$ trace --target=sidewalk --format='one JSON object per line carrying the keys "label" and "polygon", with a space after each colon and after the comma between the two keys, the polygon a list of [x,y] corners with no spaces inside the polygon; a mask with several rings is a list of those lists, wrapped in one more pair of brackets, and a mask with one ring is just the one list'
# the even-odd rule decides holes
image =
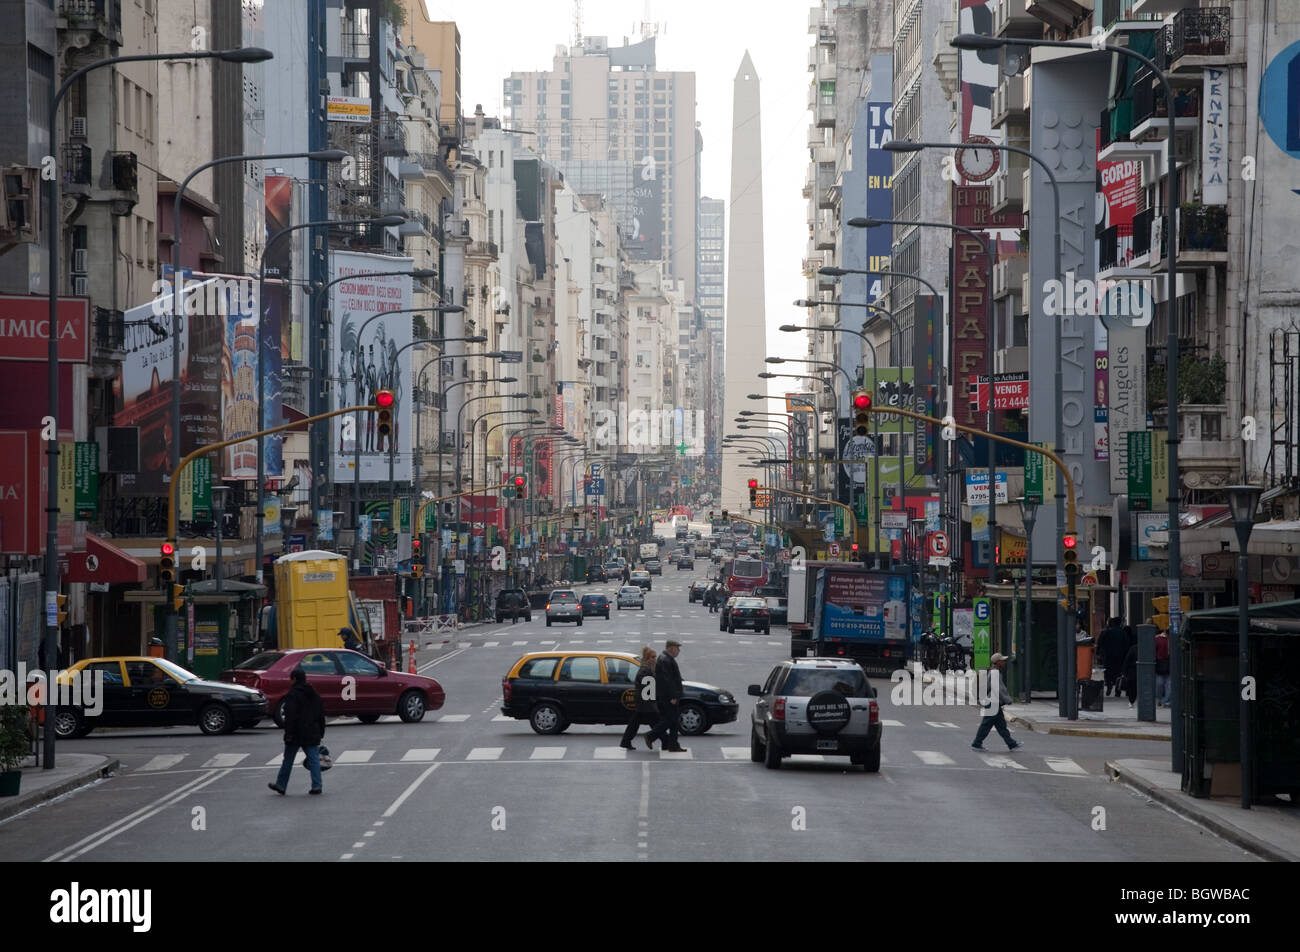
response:
{"label": "sidewalk", "polygon": [[28,766],[23,768],[19,796],[0,799],[0,823],[44,802],[93,783],[119,769],[119,762],[115,759],[100,755],[60,752],[56,754],[55,768],[47,770],[40,767]]}
{"label": "sidewalk", "polygon": [[1181,815],[1205,827],[1226,840],[1266,860],[1284,862],[1300,862],[1300,808],[1293,806],[1254,805],[1248,810],[1241,809],[1239,797],[1210,799],[1193,797],[1181,791],[1181,776],[1169,769],[1169,761],[1124,759],[1106,763],[1107,773]]}
{"label": "sidewalk", "polygon": [[1126,739],[1170,741],[1171,737],[1170,708],[1156,707],[1156,722],[1137,721],[1137,706],[1129,707],[1127,698],[1103,698],[1103,712],[1078,711],[1078,721],[1071,721],[1059,716],[1059,709],[1057,700],[1037,700],[1028,704],[1016,703],[1004,708],[1009,721],[1017,722],[1031,731],[1050,734]]}

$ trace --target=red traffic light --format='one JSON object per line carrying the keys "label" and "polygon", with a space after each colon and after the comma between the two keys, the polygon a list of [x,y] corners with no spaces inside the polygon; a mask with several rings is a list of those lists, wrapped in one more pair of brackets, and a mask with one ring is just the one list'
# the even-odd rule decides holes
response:
{"label": "red traffic light", "polygon": [[869,409],[871,406],[871,398],[866,392],[860,392],[854,396],[854,407],[860,409]]}
{"label": "red traffic light", "polygon": [[522,476],[516,476],[513,481],[516,488],[522,488],[525,483],[525,478]]}
{"label": "red traffic light", "polygon": [[1063,537],[1063,544],[1066,549],[1074,549],[1077,544],[1077,536],[1068,534]]}
{"label": "red traffic light", "polygon": [[758,487],[758,483],[757,479],[752,478],[748,480],[748,488],[752,489],[756,489]]}
{"label": "red traffic light", "polygon": [[394,395],[391,390],[382,389],[376,392],[375,401],[376,406],[385,409],[390,408],[394,405],[395,399]]}
{"label": "red traffic light", "polygon": [[852,543],[850,547],[852,552],[857,552],[860,546],[856,543]]}
{"label": "red traffic light", "polygon": [[174,545],[168,541],[161,544],[160,551],[162,556],[170,556],[174,555],[175,549]]}

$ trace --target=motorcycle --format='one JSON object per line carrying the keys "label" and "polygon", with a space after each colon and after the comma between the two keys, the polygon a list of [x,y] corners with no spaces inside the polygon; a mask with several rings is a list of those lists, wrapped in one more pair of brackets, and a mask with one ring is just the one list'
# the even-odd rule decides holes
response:
{"label": "motorcycle", "polygon": [[954,636],[950,635],[942,639],[942,653],[940,661],[940,671],[945,672],[954,672],[964,671],[968,669],[967,650]]}
{"label": "motorcycle", "polygon": [[940,639],[932,629],[927,629],[921,639],[921,650],[920,654],[923,670],[930,671],[938,669],[941,665],[943,654],[943,647]]}

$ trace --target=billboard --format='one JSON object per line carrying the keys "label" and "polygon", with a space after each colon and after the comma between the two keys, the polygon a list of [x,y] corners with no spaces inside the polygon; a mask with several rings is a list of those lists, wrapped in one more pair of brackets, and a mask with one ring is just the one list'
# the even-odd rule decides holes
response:
{"label": "billboard", "polygon": [[623,222],[622,244],[632,260],[661,260],[664,256],[663,224],[664,218],[664,196],[661,182],[652,165],[644,168],[634,182],[629,194],[628,218]]}
{"label": "billboard", "polygon": [[[0,351],[5,361],[16,360],[47,362],[49,341],[48,312],[48,298],[25,295],[7,295],[0,295]],[[89,361],[89,298],[60,297],[57,306],[59,361],[63,363],[76,362],[83,363]]]}
{"label": "billboard", "polygon": [[[893,217],[893,185],[892,178],[894,154],[882,148],[893,139],[892,130],[894,108],[891,102],[880,101],[867,103],[868,133],[866,215],[873,218],[888,219]],[[878,271],[889,270],[892,251],[892,225],[866,229],[867,270]],[[866,282],[868,303],[877,301],[882,294],[881,278],[871,275]]]}
{"label": "billboard", "polygon": [[[354,280],[342,280],[331,288],[331,368],[336,380],[331,409],[372,404],[378,389],[391,389],[394,395],[393,424],[394,480],[404,483],[412,478],[410,442],[413,433],[411,389],[412,343],[414,315],[410,313],[412,288],[409,275],[378,277],[377,273],[400,271],[412,265],[410,258],[337,251],[331,253],[332,281],[355,275]],[[387,481],[389,477],[388,448],[377,433],[375,414],[366,412],[332,419],[333,477],[337,482],[352,482],[359,453],[361,482]]]}

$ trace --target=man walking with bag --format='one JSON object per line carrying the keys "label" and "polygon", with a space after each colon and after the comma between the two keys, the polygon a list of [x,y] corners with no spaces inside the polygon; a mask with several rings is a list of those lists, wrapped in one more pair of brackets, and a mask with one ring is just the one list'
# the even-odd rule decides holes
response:
{"label": "man walking with bag", "polygon": [[677,733],[678,729],[679,703],[683,688],[681,675],[676,660],[681,648],[680,641],[668,640],[663,654],[659,656],[655,671],[655,682],[660,720],[644,738],[647,748],[653,749],[653,740],[660,739],[663,744],[662,750],[670,752],[686,752],[685,748],[679,745]]}
{"label": "man walking with bag", "polygon": [[284,730],[285,752],[276,781],[268,784],[269,788],[281,795],[285,795],[297,751],[301,747],[305,754],[305,765],[310,772],[311,782],[310,794],[317,795],[322,794],[322,780],[320,756],[320,745],[325,729],[323,703],[317,691],[308,683],[305,671],[299,666],[291,671],[292,685],[285,701]]}
{"label": "man walking with bag", "polygon": [[642,652],[640,666],[634,678],[634,707],[629,724],[625,730],[619,747],[626,749],[632,749],[637,730],[643,724],[651,727],[659,721],[659,711],[657,701],[657,687],[655,673],[657,654],[651,647],[645,645]]}
{"label": "man walking with bag", "polygon": [[[996,652],[990,659],[998,682],[998,695],[995,712],[982,718],[971,748],[982,753],[985,749],[982,744],[991,730],[995,729],[1011,751],[1017,750],[1024,745],[1013,740],[1008,728],[1003,708],[1011,703],[1011,696],[1004,679],[1007,656]],[[995,677],[994,672],[990,672],[990,681]]]}

